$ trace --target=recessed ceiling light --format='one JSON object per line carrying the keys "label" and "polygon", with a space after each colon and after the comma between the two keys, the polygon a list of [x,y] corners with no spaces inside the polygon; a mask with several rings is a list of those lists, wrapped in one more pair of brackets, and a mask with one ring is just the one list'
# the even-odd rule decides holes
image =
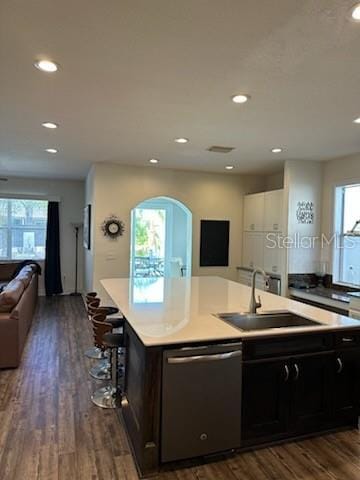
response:
{"label": "recessed ceiling light", "polygon": [[184,137],[178,137],[180,138],[176,138],[174,141],[177,143],[184,144],[189,142],[189,139],[188,139]]}
{"label": "recessed ceiling light", "polygon": [[360,21],[360,4],[358,3],[352,7],[351,13],[352,19],[358,22]]}
{"label": "recessed ceiling light", "polygon": [[46,122],[42,123],[42,126],[49,129],[54,129],[58,128],[58,124],[51,122]]}
{"label": "recessed ceiling light", "polygon": [[226,165],[228,166],[225,166],[225,169],[230,170],[234,169],[234,166],[230,165]]}
{"label": "recessed ceiling light", "polygon": [[55,154],[59,151],[57,149],[53,148],[47,148],[46,151],[48,153]]}
{"label": "recessed ceiling light", "polygon": [[360,117],[356,118],[353,122],[353,123],[358,124],[360,124]]}
{"label": "recessed ceiling light", "polygon": [[246,103],[250,98],[250,96],[248,95],[242,94],[239,94],[232,96],[232,100],[234,103],[241,104]]}
{"label": "recessed ceiling light", "polygon": [[58,70],[58,66],[55,62],[47,60],[40,60],[36,62],[35,61],[34,65],[36,68],[40,70],[48,73],[52,73],[57,71]]}
{"label": "recessed ceiling light", "polygon": [[277,148],[272,148],[271,151],[273,153],[280,153],[282,152],[282,148],[276,147]]}
{"label": "recessed ceiling light", "polygon": [[156,164],[160,161],[157,159],[153,158],[148,161],[153,164]]}

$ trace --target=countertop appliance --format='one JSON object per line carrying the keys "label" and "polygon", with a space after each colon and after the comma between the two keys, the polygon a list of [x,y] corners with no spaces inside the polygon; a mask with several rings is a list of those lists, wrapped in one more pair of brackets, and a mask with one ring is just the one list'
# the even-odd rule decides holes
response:
{"label": "countertop appliance", "polygon": [[[277,295],[281,295],[281,275],[266,272],[268,276],[267,283],[264,278],[259,276],[256,279],[255,287],[260,290],[269,291],[269,292]],[[251,280],[253,269],[242,267],[237,267],[238,275],[238,282],[247,286],[251,286]]]}
{"label": "countertop appliance", "polygon": [[165,462],[212,454],[229,450],[239,447],[241,438],[242,354],[242,343],[236,343],[184,348],[164,351],[163,358],[162,405],[161,438],[161,461]]}
{"label": "countertop appliance", "polygon": [[269,292],[277,295],[281,295],[281,278],[270,275],[268,281],[268,287],[267,291],[269,291]]}

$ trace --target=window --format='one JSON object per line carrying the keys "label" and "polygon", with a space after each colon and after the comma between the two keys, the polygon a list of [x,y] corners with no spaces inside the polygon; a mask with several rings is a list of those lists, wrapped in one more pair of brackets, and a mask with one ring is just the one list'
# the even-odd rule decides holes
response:
{"label": "window", "polygon": [[47,219],[47,201],[38,200],[16,199],[8,199],[0,198],[0,259],[4,260],[33,259],[45,259],[45,253],[46,231]]}
{"label": "window", "polygon": [[349,185],[336,188],[335,226],[337,237],[335,244],[334,259],[334,267],[333,271],[334,281],[351,285],[360,286],[360,185]]}

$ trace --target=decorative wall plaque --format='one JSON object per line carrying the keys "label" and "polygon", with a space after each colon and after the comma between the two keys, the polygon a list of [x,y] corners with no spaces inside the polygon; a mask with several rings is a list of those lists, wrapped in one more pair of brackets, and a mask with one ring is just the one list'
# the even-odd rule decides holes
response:
{"label": "decorative wall plaque", "polygon": [[297,204],[296,217],[299,224],[313,224],[314,222],[314,203],[311,201],[299,201]]}

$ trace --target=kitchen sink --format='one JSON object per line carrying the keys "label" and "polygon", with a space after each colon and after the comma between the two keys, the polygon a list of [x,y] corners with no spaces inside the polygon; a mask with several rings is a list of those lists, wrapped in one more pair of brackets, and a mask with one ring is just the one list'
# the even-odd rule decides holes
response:
{"label": "kitchen sink", "polygon": [[321,323],[311,320],[288,311],[280,311],[278,312],[266,312],[254,314],[237,312],[233,313],[219,313],[215,314],[216,317],[228,323],[241,330],[246,331],[270,329],[277,328],[302,327],[308,327],[321,325]]}

